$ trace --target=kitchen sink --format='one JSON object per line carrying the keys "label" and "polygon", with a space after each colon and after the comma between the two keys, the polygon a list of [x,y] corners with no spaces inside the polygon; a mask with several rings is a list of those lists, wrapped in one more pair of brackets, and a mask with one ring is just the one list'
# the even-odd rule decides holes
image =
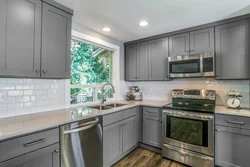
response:
{"label": "kitchen sink", "polygon": [[127,105],[127,104],[114,103],[112,104],[108,104],[104,106],[112,107],[116,108],[117,107],[121,107]]}
{"label": "kitchen sink", "polygon": [[127,105],[127,104],[113,103],[111,104],[104,105],[90,106],[87,107],[100,110],[106,110],[114,108],[121,107]]}

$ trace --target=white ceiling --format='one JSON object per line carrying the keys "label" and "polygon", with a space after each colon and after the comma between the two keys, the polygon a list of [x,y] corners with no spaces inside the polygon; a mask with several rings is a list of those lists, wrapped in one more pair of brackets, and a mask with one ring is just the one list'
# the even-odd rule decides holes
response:
{"label": "white ceiling", "polygon": [[[75,13],[73,19],[74,22],[82,25],[93,30],[124,42],[134,40],[168,32],[193,26],[220,20],[224,18],[230,17],[247,13],[250,13],[250,0],[54,0],[68,7],[73,9]],[[141,20],[147,20],[150,24],[146,27],[139,27],[138,24]],[[111,32],[103,32],[102,29],[105,25],[111,28]]]}

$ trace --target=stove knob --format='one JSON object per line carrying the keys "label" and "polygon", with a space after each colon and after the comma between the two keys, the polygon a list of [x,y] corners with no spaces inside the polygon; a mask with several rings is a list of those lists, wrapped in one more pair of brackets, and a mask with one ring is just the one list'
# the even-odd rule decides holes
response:
{"label": "stove knob", "polygon": [[210,96],[213,96],[214,95],[212,91],[210,94]]}
{"label": "stove knob", "polygon": [[206,92],[206,96],[210,95],[208,94],[210,93]]}

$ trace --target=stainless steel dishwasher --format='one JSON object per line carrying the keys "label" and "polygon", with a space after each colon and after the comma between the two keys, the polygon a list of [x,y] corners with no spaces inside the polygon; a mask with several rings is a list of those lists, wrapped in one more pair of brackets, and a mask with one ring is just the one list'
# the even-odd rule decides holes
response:
{"label": "stainless steel dishwasher", "polygon": [[82,121],[76,122],[62,126],[60,127],[61,145],[61,167],[103,167],[102,144],[102,136],[101,117],[96,117]]}

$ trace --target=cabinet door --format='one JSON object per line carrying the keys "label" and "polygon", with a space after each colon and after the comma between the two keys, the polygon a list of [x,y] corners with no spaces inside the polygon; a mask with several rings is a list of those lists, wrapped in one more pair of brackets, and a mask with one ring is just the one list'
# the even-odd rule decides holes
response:
{"label": "cabinet door", "polygon": [[168,38],[162,38],[160,39],[152,40],[148,42],[149,60],[149,80],[167,80],[169,79],[168,74]]}
{"label": "cabinet door", "polygon": [[136,53],[136,44],[131,44],[133,45],[128,45],[126,46],[125,55],[125,78],[127,81],[131,81],[136,80],[136,66],[137,62]]}
{"label": "cabinet door", "polygon": [[50,146],[24,155],[18,157],[2,163],[0,163],[0,167],[60,167],[59,154],[59,144],[55,144],[55,145]]}
{"label": "cabinet door", "polygon": [[250,162],[249,158],[250,148],[249,142],[250,140],[250,130],[247,130],[238,128],[234,128],[222,126],[216,126],[215,129],[216,129],[215,136],[215,164],[220,166],[227,167],[244,167],[249,166]]}
{"label": "cabinet door", "polygon": [[148,80],[148,64],[149,66],[148,61],[148,43],[146,42],[141,42],[143,43],[138,43],[137,46],[137,71],[136,69],[137,73],[137,80]]}
{"label": "cabinet door", "polygon": [[1,8],[0,12],[1,14],[0,18],[1,22],[0,29],[0,65],[1,75],[5,76],[22,77],[40,77],[40,61],[41,27],[41,0],[2,0],[0,3]]}
{"label": "cabinet door", "polygon": [[162,124],[161,117],[157,117],[148,115],[143,115],[143,143],[153,146],[161,148],[162,146]]}
{"label": "cabinet door", "polygon": [[249,64],[250,60],[249,45],[249,33],[250,29],[249,27],[250,21],[248,20],[243,20],[245,21],[241,21],[223,25],[215,27],[216,51],[216,78],[219,79],[246,79],[250,78],[250,68]]}
{"label": "cabinet door", "polygon": [[109,166],[110,163],[122,154],[122,125],[122,120],[121,122],[115,123],[107,126],[103,128],[103,161],[104,166]]}
{"label": "cabinet door", "polygon": [[190,32],[190,54],[198,54],[204,52],[209,52],[214,51],[214,27],[209,28],[203,29],[196,31]]}
{"label": "cabinet door", "polygon": [[132,148],[133,147],[137,144],[139,139],[139,135],[138,131],[139,131],[137,116],[134,116],[124,120],[123,123],[122,129],[122,133],[123,141],[122,139],[123,152],[125,152]]}
{"label": "cabinet door", "polygon": [[182,33],[184,34],[180,34],[172,36],[169,37],[169,56],[174,56],[189,55],[189,33]]}
{"label": "cabinet door", "polygon": [[41,70],[42,77],[47,78],[70,78],[70,57],[71,37],[71,30],[72,16],[65,12],[49,5],[45,3],[43,3],[42,36],[42,66]]}

